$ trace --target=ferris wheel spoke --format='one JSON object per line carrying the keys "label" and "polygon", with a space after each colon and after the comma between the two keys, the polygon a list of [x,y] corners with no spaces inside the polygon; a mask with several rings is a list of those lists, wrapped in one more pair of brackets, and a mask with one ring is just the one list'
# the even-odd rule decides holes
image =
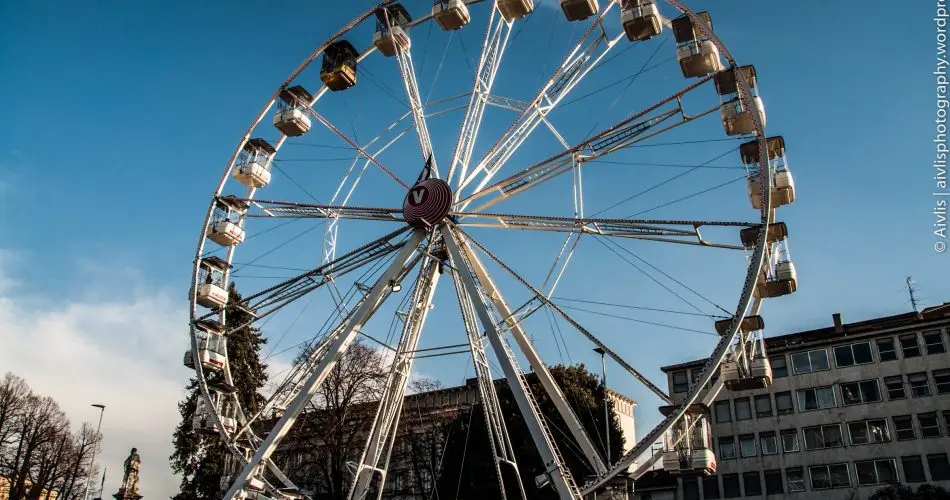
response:
{"label": "ferris wheel spoke", "polygon": [[[670,397],[663,391],[637,370],[583,326],[550,300],[540,291],[523,278],[476,240],[462,230],[458,229],[460,238],[464,241],[472,244],[535,295],[535,298],[541,302],[564,319],[595,345],[603,350],[610,357],[662,400],[671,403]],[[505,315],[506,320],[514,318],[514,314],[510,312]],[[521,321],[511,322],[517,324]]]}
{"label": "ferris wheel spoke", "polygon": [[471,211],[478,212],[508,198],[537,186],[582,166],[639,143],[718,111],[719,105],[688,115],[682,104],[682,97],[712,79],[708,76],[685,88],[581,142],[487,187],[482,187],[456,203],[456,209],[461,211],[476,199],[489,197]]}
{"label": "ferris wheel spoke", "polygon": [[[474,191],[480,191],[491,180],[532,133],[561,102],[590,72],[617,43],[624,37],[623,32],[611,38],[602,26],[606,15],[616,2],[608,2],[602,11],[575,47],[533,99],[529,105],[509,127],[468,174],[461,175],[456,191],[460,193],[470,184],[478,180]],[[462,209],[468,204],[463,202]]]}
{"label": "ferris wheel spoke", "polygon": [[302,103],[311,115],[319,121],[331,131],[342,139],[351,147],[357,151],[364,157],[376,166],[406,190],[410,187],[390,170],[377,160],[376,157],[370,154],[355,141],[341,131],[326,118],[314,110],[312,106],[306,103]]}
{"label": "ferris wheel spoke", "polygon": [[718,221],[690,220],[629,219],[581,218],[502,214],[452,212],[452,215],[459,218],[458,227],[479,227],[571,233],[635,239],[739,250],[745,250],[746,246],[711,242],[704,240],[699,229],[704,226],[716,227],[755,228],[761,227],[761,223]]}
{"label": "ferris wheel spoke", "polygon": [[414,66],[410,50],[396,50],[396,57],[402,79],[409,101],[410,109],[419,142],[423,160],[438,177],[438,169],[436,159],[434,155],[423,105],[420,94]]}
{"label": "ferris wheel spoke", "polygon": [[342,205],[328,205],[287,201],[241,199],[259,209],[261,213],[248,213],[247,218],[285,219],[289,218],[298,219],[308,218],[313,219],[352,219],[382,221],[403,221],[402,215],[402,209],[390,208],[357,207]]}
{"label": "ferris wheel spoke", "polygon": [[[553,485],[561,498],[580,499],[577,486],[570,474],[558,450],[557,445],[525,377],[506,339],[498,328],[486,298],[488,290],[481,289],[485,284],[481,278],[486,275],[479,272],[472,261],[473,254],[464,250],[464,243],[447,227],[443,225],[443,236],[452,267],[455,271],[455,279],[461,280],[464,289],[471,302],[504,373],[521,414]],[[559,409],[561,404],[566,405],[563,396],[555,382],[553,390],[547,392]],[[580,428],[580,436],[589,443],[586,433]],[[541,372],[547,372],[547,368],[541,363]],[[572,410],[567,406],[568,414],[573,415]],[[599,471],[605,468],[601,461]],[[596,460],[600,460],[594,451]]]}
{"label": "ferris wheel spoke", "polygon": [[511,31],[514,23],[503,18],[496,5],[492,5],[487,28],[471,92],[470,99],[461,127],[446,180],[451,186],[457,172],[459,180],[464,178],[467,173],[486,106],[499,68],[511,36]]}
{"label": "ferris wheel spoke", "polygon": [[260,465],[272,455],[299,415],[314,396],[317,390],[354,340],[359,330],[374,314],[390,294],[393,282],[401,277],[406,271],[405,267],[411,260],[425,236],[425,232],[417,229],[402,248],[394,260],[369,291],[359,305],[335,331],[334,340],[311,372],[300,390],[290,403],[287,409],[261,444],[224,497],[228,500],[233,500],[249,479],[259,474]]}
{"label": "ferris wheel spoke", "polygon": [[377,473],[380,474],[380,489],[385,482],[387,470],[402,410],[406,386],[409,380],[416,351],[423,327],[431,307],[439,277],[439,261],[428,256],[434,245],[434,238],[430,237],[429,246],[420,269],[404,324],[402,335],[398,344],[370,432],[359,461],[356,465],[355,476],[348,499],[364,499]]}

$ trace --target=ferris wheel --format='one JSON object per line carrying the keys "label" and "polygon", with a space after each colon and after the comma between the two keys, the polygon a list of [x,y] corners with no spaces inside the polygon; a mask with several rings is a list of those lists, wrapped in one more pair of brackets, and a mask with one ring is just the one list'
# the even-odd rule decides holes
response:
{"label": "ferris wheel", "polygon": [[[789,255],[787,226],[775,220],[776,208],[794,202],[795,193],[782,136],[765,136],[765,110],[754,66],[738,64],[714,31],[710,13],[694,12],[677,0],[563,0],[542,5],[530,0],[385,1],[343,26],[302,62],[273,94],[242,137],[219,182],[202,225],[192,274],[190,340],[184,363],[195,372],[201,394],[194,426],[219,436],[233,455],[234,471],[221,479],[224,498],[300,498],[299,490],[272,457],[345,351],[363,335],[392,350],[392,364],[348,494],[351,499],[381,494],[408,384],[425,338],[466,348],[475,377],[499,482],[520,480],[501,469],[518,467],[492,380],[504,376],[545,468],[538,476],[562,498],[582,498],[623,472],[643,473],[659,461],[674,474],[708,474],[715,471],[706,407],[721,390],[740,391],[768,386],[773,380],[763,340],[762,301],[795,292],[798,279]],[[551,352],[570,346],[540,340],[539,328],[564,324],[576,341],[598,348],[664,405],[661,422],[609,464],[550,374]],[[574,298],[642,297],[654,319],[678,313],[662,302],[687,303],[699,312],[712,305],[724,314],[694,314],[711,336],[706,365],[676,398],[648,379],[640,351],[652,348],[648,340],[610,335],[561,297],[566,288]],[[239,401],[227,352],[228,335],[244,327],[258,328],[269,341],[269,356],[291,349],[301,353],[272,379],[273,387],[263,403],[247,409]],[[535,373],[592,473],[573,478],[524,374]],[[239,304],[228,304],[231,283],[242,293]],[[724,142],[730,149],[709,159],[710,148]],[[654,258],[677,262],[675,270],[652,264]],[[241,325],[225,316],[236,309],[245,320]],[[665,446],[663,454],[649,454],[656,442]],[[617,212],[640,202],[635,214]],[[624,276],[622,262],[639,272]],[[309,158],[314,151],[339,157]]]}

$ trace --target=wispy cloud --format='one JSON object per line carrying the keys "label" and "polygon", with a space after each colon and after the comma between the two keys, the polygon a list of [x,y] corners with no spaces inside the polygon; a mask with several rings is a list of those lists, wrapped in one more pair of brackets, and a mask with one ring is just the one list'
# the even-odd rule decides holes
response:
{"label": "wispy cloud", "polygon": [[[25,378],[35,391],[56,398],[77,428],[83,420],[94,422],[98,415],[90,403],[107,404],[103,426],[104,438],[100,464],[108,469],[107,496],[115,491],[121,478],[122,463],[132,447],[138,447],[142,458],[141,488],[144,495],[151,498],[166,498],[177,491],[177,482],[168,465],[168,457],[172,451],[171,436],[178,419],[176,403],[182,396],[187,373],[181,365],[181,355],[187,344],[186,328],[187,319],[184,301],[165,291],[150,291],[135,273],[124,272],[123,280],[100,274],[101,281],[92,276],[87,293],[77,300],[54,300],[51,295],[30,290],[19,282],[13,269],[30,264],[23,257],[0,249],[0,346],[0,371],[11,371]],[[103,286],[112,287],[123,281],[127,293],[99,294]]]}

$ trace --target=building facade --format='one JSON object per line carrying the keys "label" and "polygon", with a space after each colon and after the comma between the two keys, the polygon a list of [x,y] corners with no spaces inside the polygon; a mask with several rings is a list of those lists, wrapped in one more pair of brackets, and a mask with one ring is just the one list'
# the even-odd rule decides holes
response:
{"label": "building facade", "polygon": [[[950,303],[922,311],[847,324],[835,313],[831,327],[765,339],[774,378],[769,388],[745,391],[722,390],[709,408],[713,447],[717,458],[717,473],[710,476],[678,476],[675,497],[682,500],[765,497],[803,499],[862,499],[891,484],[933,484],[950,488]],[[675,401],[682,401],[706,360],[699,360],[662,368],[668,377],[669,391]],[[645,500],[646,490],[637,496]]]}

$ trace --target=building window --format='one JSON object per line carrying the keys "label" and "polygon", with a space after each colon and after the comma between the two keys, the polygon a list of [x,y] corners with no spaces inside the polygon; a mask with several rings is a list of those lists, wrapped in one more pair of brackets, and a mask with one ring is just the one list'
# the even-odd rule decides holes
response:
{"label": "building window", "polygon": [[803,431],[806,450],[811,450],[844,446],[840,425],[836,424],[831,425],[827,425],[804,428]]}
{"label": "building window", "polygon": [[711,476],[706,476],[702,478],[703,492],[703,497],[708,500],[715,500],[720,498],[719,480],[718,476],[715,475]]}
{"label": "building window", "polygon": [[756,457],[756,451],[755,436],[751,434],[738,436],[739,443],[740,455],[743,458]]}
{"label": "building window", "polygon": [[809,466],[809,473],[811,480],[812,489],[817,490],[844,487],[849,487],[851,483],[848,465],[847,463],[813,466]]}
{"label": "building window", "polygon": [[898,358],[895,347],[893,337],[888,337],[886,338],[880,338],[876,340],[878,351],[880,361],[885,362],[883,361],[897,360]]}
{"label": "building window", "polygon": [[904,384],[903,377],[898,375],[898,376],[885,377],[884,381],[888,395],[888,400],[897,400],[906,398],[905,388]]}
{"label": "building window", "polygon": [[736,459],[736,450],[734,436],[729,436],[727,437],[720,437],[718,440],[719,457],[721,460],[732,459]]}
{"label": "building window", "polygon": [[918,426],[922,438],[935,437],[940,437],[941,433],[936,412],[930,412],[928,413],[922,413],[917,415],[918,422]]}
{"label": "building window", "polygon": [[900,336],[899,339],[902,350],[903,356],[905,358],[919,357],[921,353],[916,333],[910,334]]}
{"label": "building window", "polygon": [[837,368],[872,363],[873,359],[870,342],[863,342],[847,345],[837,346],[833,348]]}
{"label": "building window", "polygon": [[775,393],[775,397],[776,415],[785,415],[794,413],[792,398],[790,391]]}
{"label": "building window", "polygon": [[799,411],[806,411],[831,408],[836,406],[835,392],[833,386],[822,387],[799,390],[797,392],[799,407]]}
{"label": "building window", "polygon": [[699,483],[697,478],[683,478],[683,496],[684,500],[700,500]]}
{"label": "building window", "polygon": [[799,437],[797,429],[785,429],[781,431],[782,448],[784,453],[791,453],[800,451]]}
{"label": "building window", "polygon": [[759,418],[772,416],[771,395],[761,395],[755,397],[756,418]]}
{"label": "building window", "polygon": [[943,411],[943,417],[946,428],[946,432],[949,437],[950,435],[950,410],[947,410]]}
{"label": "building window", "polygon": [[687,371],[684,370],[682,371],[673,372],[672,376],[673,384],[673,393],[684,393],[688,392],[689,388],[689,379]]}
{"label": "building window", "polygon": [[917,372],[919,373],[908,374],[907,377],[910,387],[912,396],[916,398],[930,396],[931,394],[928,377],[926,372]]}
{"label": "building window", "polygon": [[893,421],[897,440],[905,440],[916,439],[916,434],[914,428],[912,419],[910,415],[905,415],[903,416],[897,416],[893,417]]}
{"label": "building window", "polygon": [[843,402],[844,405],[850,405],[877,402],[881,401],[881,397],[878,380],[875,379],[857,382],[842,383],[841,387]]}
{"label": "building window", "polygon": [[855,463],[858,485],[870,485],[892,483],[900,482],[898,480],[895,460],[891,459],[880,459],[876,460],[860,461]]}
{"label": "building window", "polygon": [[782,378],[788,376],[788,370],[785,355],[777,355],[769,357],[769,361],[772,369],[773,378]]}
{"label": "building window", "polygon": [[848,423],[851,445],[859,445],[875,443],[881,443],[890,441],[890,437],[886,419],[873,419],[862,421]]}
{"label": "building window", "polygon": [[941,454],[933,454],[927,456],[928,464],[932,481],[939,481],[950,480],[950,462],[946,453]]}
{"label": "building window", "polygon": [[749,398],[739,398],[734,400],[735,408],[735,420],[738,421],[747,420],[752,418],[752,414],[751,405]]}
{"label": "building window", "polygon": [[805,491],[805,484],[803,468],[799,467],[789,468],[785,470],[787,484],[789,492],[800,492]]}
{"label": "building window", "polygon": [[926,350],[928,355],[945,353],[946,349],[941,332],[938,330],[923,332],[922,334]]}
{"label": "building window", "polygon": [[726,474],[722,476],[723,484],[723,498],[734,498],[741,497],[739,478],[738,474]]}
{"label": "building window", "polygon": [[760,434],[760,447],[762,455],[773,455],[778,453],[777,438],[775,432],[764,432]]}
{"label": "building window", "polygon": [[791,359],[794,373],[799,374],[809,373],[813,372],[826,370],[830,369],[827,352],[824,348],[805,352],[795,353],[791,355]]}
{"label": "building window", "polygon": [[715,407],[716,423],[725,423],[731,421],[731,410],[729,400],[725,401],[719,401],[715,403]]}
{"label": "building window", "polygon": [[939,394],[946,394],[950,393],[950,369],[945,369],[941,370],[937,370],[933,371],[933,376],[935,384],[936,392]]}
{"label": "building window", "polygon": [[745,492],[745,496],[761,496],[762,492],[761,479],[758,471],[752,471],[743,473],[743,480]]}
{"label": "building window", "polygon": [[902,466],[906,482],[911,483],[919,483],[926,482],[926,480],[922,458],[919,456],[906,456],[902,458]]}
{"label": "building window", "polygon": [[765,486],[766,494],[769,495],[784,494],[784,489],[781,470],[776,469],[774,470],[768,470],[764,471]]}

